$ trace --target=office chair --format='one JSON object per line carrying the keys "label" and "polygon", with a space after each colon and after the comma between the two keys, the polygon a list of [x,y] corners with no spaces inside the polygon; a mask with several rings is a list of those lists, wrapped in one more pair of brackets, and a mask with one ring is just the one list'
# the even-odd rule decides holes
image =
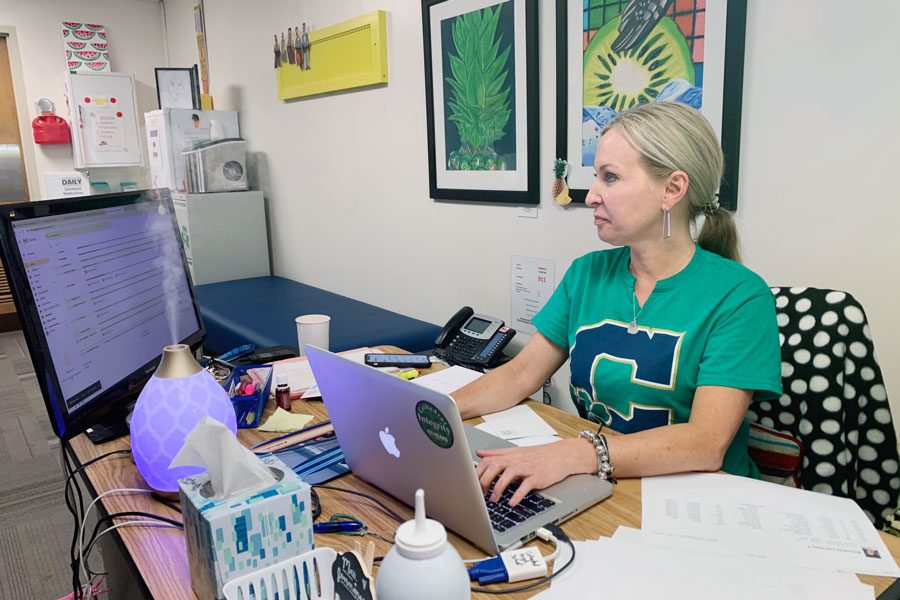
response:
{"label": "office chair", "polygon": [[782,355],[783,396],[777,401],[753,403],[748,413],[749,420],[800,439],[805,450],[799,474],[801,488],[851,498],[857,502],[877,528],[882,528],[897,506],[900,493],[900,480],[897,442],[881,371],[875,357],[869,328],[863,308],[849,293],[829,289],[772,287],[775,296]]}

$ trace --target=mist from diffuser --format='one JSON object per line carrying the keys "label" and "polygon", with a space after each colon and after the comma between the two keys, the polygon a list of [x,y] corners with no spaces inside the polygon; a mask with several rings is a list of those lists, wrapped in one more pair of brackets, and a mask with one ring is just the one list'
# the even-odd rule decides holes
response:
{"label": "mist from diffuser", "polygon": [[139,471],[149,486],[155,490],[173,492],[178,490],[178,479],[202,472],[204,468],[194,466],[169,468],[171,461],[181,449],[187,436],[204,416],[208,416],[220,422],[233,432],[237,431],[234,409],[226,392],[207,371],[201,368],[192,355],[187,345],[178,344],[165,347],[159,366],[138,397],[130,424],[132,454]]}

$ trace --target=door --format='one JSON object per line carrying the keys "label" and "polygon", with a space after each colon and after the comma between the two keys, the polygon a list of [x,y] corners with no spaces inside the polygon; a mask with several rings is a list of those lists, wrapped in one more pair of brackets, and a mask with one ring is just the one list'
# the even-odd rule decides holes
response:
{"label": "door", "polygon": [[0,202],[20,202],[29,200],[29,195],[21,146],[21,138],[19,130],[19,120],[16,107],[6,36],[0,36]]}
{"label": "door", "polygon": [[[19,129],[19,119],[17,114],[7,40],[6,36],[0,36],[0,203],[21,202],[30,200],[21,145],[21,137]],[[19,328],[16,313],[5,272],[0,263],[0,331],[8,331]]]}

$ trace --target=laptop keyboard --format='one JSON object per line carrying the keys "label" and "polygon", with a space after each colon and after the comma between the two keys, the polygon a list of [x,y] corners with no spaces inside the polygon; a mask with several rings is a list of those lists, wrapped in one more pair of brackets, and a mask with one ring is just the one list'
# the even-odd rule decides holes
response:
{"label": "laptop keyboard", "polygon": [[529,492],[521,502],[516,507],[510,507],[508,503],[518,486],[515,482],[505,489],[498,502],[493,502],[489,499],[494,485],[493,482],[485,495],[485,500],[493,529],[498,532],[503,532],[523,522],[528,519],[545,511],[557,503],[534,492]]}

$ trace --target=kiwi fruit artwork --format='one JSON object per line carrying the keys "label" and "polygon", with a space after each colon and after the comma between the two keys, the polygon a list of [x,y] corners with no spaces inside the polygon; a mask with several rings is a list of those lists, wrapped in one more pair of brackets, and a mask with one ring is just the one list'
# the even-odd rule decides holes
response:
{"label": "kiwi fruit artwork", "polygon": [[642,103],[657,101],[678,101],[699,109],[702,102],[702,90],[696,86],[695,67],[685,37],[671,18],[664,16],[643,39],[621,52],[612,48],[618,36],[622,18],[620,14],[606,22],[595,34],[583,52],[582,167],[592,165],[600,135],[604,127],[620,112]]}
{"label": "kiwi fruit artwork", "polygon": [[616,112],[620,112],[640,103],[653,101],[671,80],[682,79],[693,85],[695,81],[694,68],[686,41],[673,20],[668,17],[663,17],[641,43],[621,53],[611,48],[618,35],[621,16],[617,16],[606,23],[594,36],[584,51],[583,62],[583,106],[606,106]]}

